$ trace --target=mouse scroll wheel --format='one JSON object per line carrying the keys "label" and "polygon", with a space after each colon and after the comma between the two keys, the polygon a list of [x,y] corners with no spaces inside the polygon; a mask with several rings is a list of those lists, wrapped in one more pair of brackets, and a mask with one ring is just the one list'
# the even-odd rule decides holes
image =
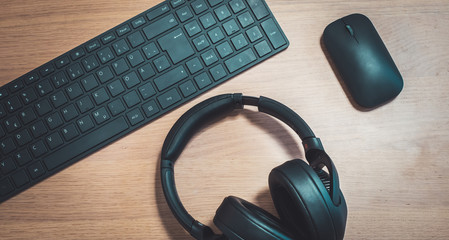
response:
{"label": "mouse scroll wheel", "polygon": [[354,36],[354,32],[352,27],[350,25],[346,24],[345,27],[347,31],[348,31],[351,36]]}

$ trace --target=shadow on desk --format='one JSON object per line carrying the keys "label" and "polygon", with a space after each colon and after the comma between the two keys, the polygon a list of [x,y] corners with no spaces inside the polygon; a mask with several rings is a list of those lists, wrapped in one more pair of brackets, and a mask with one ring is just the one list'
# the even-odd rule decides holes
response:
{"label": "shadow on desk", "polygon": [[[280,142],[281,144],[292,158],[304,156],[304,152],[301,146],[297,145],[299,137],[292,135],[288,130],[288,126],[266,114],[262,114],[252,110],[245,109],[241,110],[237,110],[230,114],[231,118],[237,115],[242,115],[248,119],[254,125],[266,132]],[[182,240],[191,238],[189,233],[183,229],[174,216],[166,202],[162,188],[160,178],[160,171],[157,171],[156,176],[156,181],[155,191],[159,214],[161,220],[165,228],[171,239],[176,240]],[[267,187],[256,195],[254,204],[277,216],[274,206],[271,199],[269,188]],[[215,233],[220,232],[214,225],[211,218],[206,224],[212,228]],[[207,125],[209,126],[214,124],[217,122],[222,120],[224,118],[220,118]]]}

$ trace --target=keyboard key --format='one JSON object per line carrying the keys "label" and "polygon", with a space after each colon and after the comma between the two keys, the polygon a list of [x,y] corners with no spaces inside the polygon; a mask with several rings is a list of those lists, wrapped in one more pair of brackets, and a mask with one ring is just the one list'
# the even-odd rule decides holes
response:
{"label": "keyboard key", "polygon": [[173,8],[175,8],[185,3],[185,0],[171,0],[170,3]]}
{"label": "keyboard key", "polygon": [[247,2],[249,6],[255,15],[258,20],[259,20],[269,15],[269,13],[267,8],[261,0],[247,0]]}
{"label": "keyboard key", "polygon": [[37,117],[32,108],[29,108],[19,113],[20,118],[24,124],[26,124],[30,123],[36,119]]}
{"label": "keyboard key", "polygon": [[224,1],[222,0],[208,0],[209,4],[213,7],[217,5],[222,2]]}
{"label": "keyboard key", "polygon": [[68,141],[72,140],[73,139],[79,135],[78,131],[73,123],[61,129],[62,134],[65,140]]}
{"label": "keyboard key", "polygon": [[98,67],[99,65],[99,64],[94,55],[91,55],[82,60],[82,63],[86,71],[89,72]]}
{"label": "keyboard key", "polygon": [[98,128],[89,134],[88,135],[84,135],[71,143],[70,145],[66,145],[58,150],[50,154],[43,160],[45,165],[47,169],[52,170],[80,154],[84,153],[118,134],[127,129],[128,125],[123,117],[120,117]]}
{"label": "keyboard key", "polygon": [[231,12],[230,14],[229,10],[226,5],[223,5],[219,7],[214,10],[214,11],[216,15],[220,22],[221,21],[222,21],[227,18],[231,16]]}
{"label": "keyboard key", "polygon": [[24,83],[19,79],[17,79],[17,80],[13,82],[14,83],[9,85],[9,89],[11,92],[12,93],[16,92],[24,87]]}
{"label": "keyboard key", "polygon": [[7,174],[15,169],[16,169],[16,167],[12,158],[5,158],[7,159],[0,160],[0,172],[1,172],[6,175]]}
{"label": "keyboard key", "polygon": [[129,42],[130,42],[131,46],[134,48],[140,45],[145,41],[140,32],[136,32],[132,34],[127,37]]}
{"label": "keyboard key", "polygon": [[167,4],[164,4],[151,10],[147,15],[147,16],[150,21],[156,18],[169,11],[170,10]]}
{"label": "keyboard key", "polygon": [[52,109],[49,102],[47,100],[43,100],[39,102],[35,105],[35,107],[39,115],[42,116],[51,111]]}
{"label": "keyboard key", "polygon": [[139,68],[138,71],[141,77],[144,81],[148,79],[156,74],[154,70],[153,69],[150,64],[146,64]]}
{"label": "keyboard key", "polygon": [[117,28],[116,31],[116,32],[119,37],[122,36],[131,31],[131,28],[127,25],[129,24],[124,24],[126,25],[123,25]]}
{"label": "keyboard key", "polygon": [[140,82],[140,81],[136,73],[134,72],[130,72],[130,73],[124,76],[123,79],[125,83],[125,84],[129,89],[139,84]]}
{"label": "keyboard key", "polygon": [[132,67],[135,67],[144,62],[144,59],[141,54],[138,50],[135,51],[127,55],[127,58]]}
{"label": "keyboard key", "polygon": [[194,51],[189,43],[188,39],[183,33],[182,29],[179,28],[166,35],[159,39],[158,38],[158,42],[162,49],[168,52],[169,56],[175,65],[176,64],[185,59],[193,55]]}
{"label": "keyboard key", "polygon": [[217,46],[216,48],[221,58],[224,58],[229,55],[233,53],[232,47],[230,45],[227,41]]}
{"label": "keyboard key", "polygon": [[246,8],[246,7],[242,0],[233,0],[229,2],[230,6],[234,13],[237,13]]}
{"label": "keyboard key", "polygon": [[212,82],[207,74],[208,73],[202,73],[194,78],[194,79],[197,84],[199,88],[199,89],[203,89],[213,83]]}
{"label": "keyboard key", "polygon": [[125,40],[126,39],[122,39],[112,44],[114,50],[117,55],[119,56],[129,51],[130,49],[128,45]]}
{"label": "keyboard key", "polygon": [[45,172],[45,170],[42,165],[40,161],[37,162],[33,164],[28,167],[28,171],[31,177],[31,178],[36,179],[43,175]]}
{"label": "keyboard key", "polygon": [[65,89],[67,94],[71,100],[72,100],[82,95],[83,93],[82,89],[81,88],[78,83],[74,83]]}
{"label": "keyboard key", "polygon": [[158,53],[159,55],[159,51],[158,49],[154,43],[151,43],[147,45],[142,48],[143,51],[147,59],[149,59],[157,55]]}
{"label": "keyboard key", "polygon": [[156,94],[156,92],[151,84],[152,83],[146,83],[146,84],[140,87],[139,88],[140,95],[141,95],[144,100],[149,99],[147,98],[151,97]]}
{"label": "keyboard key", "polygon": [[154,115],[160,111],[156,103],[152,100],[151,101],[147,103],[142,105],[142,108],[145,114],[148,118]]}
{"label": "keyboard key", "polygon": [[191,80],[190,82],[190,80],[180,85],[179,87],[184,97],[187,97],[193,94],[197,91]]}
{"label": "keyboard key", "polygon": [[115,80],[107,86],[109,91],[112,96],[113,97],[114,97],[125,91],[125,90],[122,84],[121,84],[120,80]]}
{"label": "keyboard key", "polygon": [[203,1],[205,0],[197,0],[193,2],[192,1],[191,5],[194,10],[195,13],[198,14],[199,14],[207,10],[208,8],[205,2]]}
{"label": "keyboard key", "polygon": [[265,40],[259,43],[254,46],[256,50],[257,54],[258,52],[259,57],[262,57],[271,52],[271,50],[267,42]]}
{"label": "keyboard key", "polygon": [[68,79],[63,71],[60,71],[51,77],[53,84],[56,88],[59,88],[69,83],[69,79]]}
{"label": "keyboard key", "polygon": [[279,48],[287,43],[281,32],[274,22],[272,18],[261,23],[261,25],[264,31],[265,32],[274,48],[274,49],[278,49]]}
{"label": "keyboard key", "polygon": [[133,126],[140,122],[144,120],[144,119],[143,115],[139,109],[134,109],[126,114],[128,119]]}
{"label": "keyboard key", "polygon": [[32,141],[32,138],[28,130],[26,129],[24,129],[15,134],[15,139],[19,146],[22,146]]}
{"label": "keyboard key", "polygon": [[138,95],[135,91],[132,91],[123,96],[123,100],[124,99],[126,105],[130,108],[134,106],[140,102],[140,99]]}
{"label": "keyboard key", "polygon": [[34,157],[39,157],[46,153],[48,151],[43,141],[41,140],[40,140],[34,144],[33,143],[30,147],[30,149]]}
{"label": "keyboard key", "polygon": [[232,73],[252,62],[256,60],[256,56],[254,54],[253,50],[250,48],[246,50],[245,51],[238,54],[225,61],[225,64],[230,73]]}
{"label": "keyboard key", "polygon": [[255,26],[251,28],[246,31],[246,33],[251,42],[254,42],[259,39],[262,38],[262,32],[261,34],[259,27],[257,26]]}
{"label": "keyboard key", "polygon": [[0,141],[0,148],[1,152],[5,155],[15,150],[16,148],[16,146],[12,138],[7,138]]}
{"label": "keyboard key", "polygon": [[109,47],[107,47],[98,51],[97,54],[100,60],[103,64],[108,62],[115,58],[114,55]]}
{"label": "keyboard key", "polygon": [[154,83],[155,83],[159,91],[162,91],[166,89],[176,83],[188,77],[187,73],[183,66],[179,66],[175,68],[158,77],[154,79]]}
{"label": "keyboard key", "polygon": [[54,149],[62,145],[63,143],[63,141],[59,134],[60,133],[55,132],[46,137],[46,141],[50,149]]}
{"label": "keyboard key", "polygon": [[81,119],[77,120],[77,124],[81,131],[82,132],[86,132],[91,129],[95,126],[93,122],[89,116],[89,115],[82,117]]}
{"label": "keyboard key", "polygon": [[96,72],[97,76],[101,83],[104,83],[112,79],[114,76],[112,72],[108,66],[105,67]]}
{"label": "keyboard key", "polygon": [[196,51],[200,51],[206,48],[210,45],[208,41],[204,35],[200,35],[200,36],[194,39],[193,38],[193,43],[195,47],[198,50]]}
{"label": "keyboard key", "polygon": [[223,39],[224,38],[224,34],[223,33],[219,27],[217,27],[208,32],[208,35],[212,42],[213,43],[215,43]]}
{"label": "keyboard key", "polygon": [[86,54],[84,50],[82,48],[78,48],[74,50],[73,50],[70,55],[71,55],[72,60],[76,60],[85,55]]}
{"label": "keyboard key", "polygon": [[78,115],[78,113],[74,105],[72,104],[69,105],[61,109],[61,112],[65,121],[67,122],[77,117]]}
{"label": "keyboard key", "polygon": [[101,88],[93,93],[92,92],[92,97],[93,97],[96,104],[99,105],[109,100],[110,99],[105,89],[106,88]]}
{"label": "keyboard key", "polygon": [[214,25],[215,23],[216,25],[216,22],[212,14],[210,13],[208,13],[203,16],[199,18],[200,21],[204,28],[206,29]]}
{"label": "keyboard key", "polygon": [[165,109],[172,105],[181,100],[181,97],[175,88],[172,89],[161,95],[157,98],[163,109]]}
{"label": "keyboard key", "polygon": [[87,92],[93,89],[98,86],[98,83],[93,74],[91,74],[81,80],[81,83],[85,91]]}
{"label": "keyboard key", "polygon": [[61,91],[58,92],[54,94],[55,95],[50,96],[51,103],[53,104],[54,108],[57,108],[63,105],[68,101],[63,92]]}
{"label": "keyboard key", "polygon": [[33,137],[37,138],[47,133],[47,129],[43,123],[42,121],[39,121],[35,123],[30,127]]}
{"label": "keyboard key", "polygon": [[125,108],[123,104],[120,99],[118,99],[108,104],[108,108],[112,114],[114,117],[125,110]]}
{"label": "keyboard key", "polygon": [[[40,79],[39,78],[39,77],[37,73],[36,72],[32,72],[28,74],[25,77],[25,82],[26,84],[30,84]],[[0,100],[2,97],[0,93],[0,95]],[[1,89],[0,91],[1,93]]]}
{"label": "keyboard key", "polygon": [[101,108],[93,112],[92,115],[97,124],[101,124],[109,119],[110,117],[108,113],[104,107]]}
{"label": "keyboard key", "polygon": [[14,190],[14,187],[13,187],[8,179],[9,178],[6,178],[0,181],[0,196],[4,196],[8,194]]}
{"label": "keyboard key", "polygon": [[189,70],[190,73],[193,74],[201,70],[203,67],[199,59],[195,57],[195,58],[186,62],[186,65]]}
{"label": "keyboard key", "polygon": [[58,112],[54,112],[56,113],[53,113],[49,116],[46,119],[47,124],[50,130],[52,130],[62,125],[63,123],[63,121]]}
{"label": "keyboard key", "polygon": [[195,20],[194,20],[189,23],[187,23],[184,27],[190,37],[194,36],[195,35],[200,32],[201,32],[201,29],[197,21]]}
{"label": "keyboard key", "polygon": [[218,59],[214,51],[214,50],[211,49],[205,52],[206,53],[201,54],[202,59],[206,66],[209,66],[214,63],[218,61]]}
{"label": "keyboard key", "polygon": [[89,97],[90,96],[86,96],[76,101],[76,103],[80,112],[83,113],[84,113],[92,109],[94,106],[92,102]]}
{"label": "keyboard key", "polygon": [[46,76],[52,73],[55,69],[51,63],[46,63],[48,64],[43,65],[40,70],[40,74],[45,77]]}
{"label": "keyboard key", "polygon": [[116,38],[113,32],[108,32],[110,33],[106,33],[102,38],[101,36],[101,41],[104,43],[102,44],[106,44],[111,42],[116,39]]}
{"label": "keyboard key", "polygon": [[125,60],[122,58],[112,64],[114,71],[117,74],[115,75],[119,75],[129,70],[129,67]]}
{"label": "keyboard key", "polygon": [[181,22],[184,22],[193,17],[193,15],[192,13],[187,6],[185,6],[176,11],[176,13]]}
{"label": "keyboard key", "polygon": [[239,16],[238,15],[238,19],[242,27],[244,28],[248,26],[253,23],[254,23],[254,19],[252,18],[250,13],[248,12],[246,12],[244,13]]}
{"label": "keyboard key", "polygon": [[237,50],[239,50],[248,45],[248,43],[243,35],[244,34],[241,34],[237,35],[238,36],[232,38],[231,41],[236,49]]}
{"label": "keyboard key", "polygon": [[9,112],[13,112],[17,110],[22,107],[22,103],[20,101],[18,96],[15,96],[6,101],[6,106]]}
{"label": "keyboard key", "polygon": [[154,66],[155,66],[158,72],[162,72],[163,71],[171,66],[167,58],[164,55],[157,58],[153,61]]}
{"label": "keyboard key", "polygon": [[40,96],[44,96],[53,91],[53,88],[48,79],[45,79],[36,85],[36,89]]}
{"label": "keyboard key", "polygon": [[88,52],[91,52],[97,49],[101,46],[98,40],[92,40],[92,41],[86,44],[86,48]]}
{"label": "keyboard key", "polygon": [[18,188],[24,185],[30,181],[28,177],[28,176],[24,170],[21,170],[13,175],[12,174],[12,179],[16,187]]}
{"label": "keyboard key", "polygon": [[66,70],[68,74],[72,81],[84,74],[84,72],[81,67],[79,63],[75,63],[67,68],[67,70]]}
{"label": "keyboard key", "polygon": [[5,126],[7,131],[10,133],[11,133],[16,130],[20,128],[21,126],[21,125],[16,115],[5,120],[4,123]]}
{"label": "keyboard key", "polygon": [[231,19],[231,20],[223,24],[223,28],[224,28],[228,36],[232,35],[234,33],[238,32],[240,29],[237,24],[235,20],[233,19]]}
{"label": "keyboard key", "polygon": [[55,64],[57,68],[61,68],[69,64],[70,62],[69,58],[67,57],[69,56],[63,56],[55,60]]}
{"label": "keyboard key", "polygon": [[154,22],[143,28],[143,31],[148,40],[150,40],[155,37],[168,30],[178,25],[178,23],[173,14],[170,14]]}
{"label": "keyboard key", "polygon": [[27,149],[24,149],[15,154],[15,159],[17,163],[21,166],[22,166],[31,161],[32,159],[30,155],[30,154]]}
{"label": "keyboard key", "polygon": [[209,70],[214,80],[217,81],[225,77],[227,74],[225,70],[221,64],[218,64],[218,65],[214,67]]}
{"label": "keyboard key", "polygon": [[132,26],[135,28],[137,28],[142,25],[146,23],[145,19],[142,17],[140,17],[132,21]]}

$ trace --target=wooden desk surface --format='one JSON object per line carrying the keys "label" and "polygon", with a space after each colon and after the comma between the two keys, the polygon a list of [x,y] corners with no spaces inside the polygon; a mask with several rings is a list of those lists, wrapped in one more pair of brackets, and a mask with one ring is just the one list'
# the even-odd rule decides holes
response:
{"label": "wooden desk surface", "polygon": [[[0,205],[0,239],[189,239],[166,205],[160,185],[158,165],[161,147],[167,133],[178,117],[196,103],[214,95],[232,92],[242,92],[248,95],[264,95],[275,99],[291,107],[303,117],[322,140],[327,151],[339,170],[341,186],[346,198],[349,210],[345,239],[449,239],[449,223],[449,96],[449,2],[445,0],[313,1],[283,0],[266,0],[292,44],[287,50],[210,91],[191,102],[109,146]],[[250,108],[216,123],[197,134],[183,153],[176,167],[176,179],[181,199],[194,218],[211,225],[215,211],[225,196],[235,195],[253,202],[274,213],[267,184],[269,170],[287,160],[302,157],[303,151],[297,137],[281,123]],[[14,1],[0,0],[0,86],[145,10],[157,4],[160,0],[97,1],[83,0],[30,0]],[[402,93],[393,101],[372,111],[358,111],[351,103],[328,62],[320,44],[320,38],[325,26],[334,20],[354,12],[364,13],[372,20],[401,72],[405,83]]]}

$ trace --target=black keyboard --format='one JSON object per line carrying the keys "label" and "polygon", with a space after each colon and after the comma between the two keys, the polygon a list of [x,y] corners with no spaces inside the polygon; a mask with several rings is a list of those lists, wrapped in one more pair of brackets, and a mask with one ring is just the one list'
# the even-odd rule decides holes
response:
{"label": "black keyboard", "polygon": [[287,48],[288,41],[264,0],[173,0],[163,2],[108,31],[29,72],[0,88],[0,203],[6,200],[105,146],[174,109],[215,86]]}

